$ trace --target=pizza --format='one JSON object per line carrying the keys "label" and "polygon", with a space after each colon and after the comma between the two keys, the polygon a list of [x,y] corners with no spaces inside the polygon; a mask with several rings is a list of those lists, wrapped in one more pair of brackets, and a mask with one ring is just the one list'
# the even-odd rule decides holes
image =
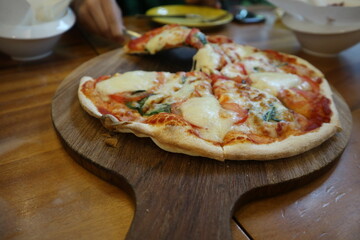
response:
{"label": "pizza", "polygon": [[128,42],[124,47],[125,52],[132,54],[154,54],[160,51],[168,49],[177,47],[186,46],[198,49],[209,43],[230,43],[233,41],[225,36],[219,35],[207,36],[198,29],[196,28],[190,28],[176,24],[172,24],[170,25],[165,25],[162,27],[147,32],[140,37]]}
{"label": "pizza", "polygon": [[[127,51],[133,53],[145,53],[152,54],[163,49],[176,46],[191,46],[199,49],[193,58],[193,69],[188,72],[156,72],[138,70],[93,78],[85,75],[80,81],[78,95],[82,107],[91,115],[102,120],[103,126],[113,132],[129,132],[141,137],[149,137],[161,148],[167,151],[205,157],[218,160],[269,160],[289,157],[300,154],[318,146],[336,133],[341,128],[329,85],[321,72],[307,61],[295,56],[271,50],[261,50],[251,46],[234,43],[220,36],[220,40],[204,41],[188,41],[196,30],[174,25],[170,25],[145,33],[143,38],[136,39],[127,44]],[[166,30],[184,33],[179,35],[171,34],[171,41],[167,41],[168,34],[160,34]],[[180,36],[178,41],[173,40],[173,36]],[[219,37],[210,38],[206,36],[204,39],[215,39]]]}

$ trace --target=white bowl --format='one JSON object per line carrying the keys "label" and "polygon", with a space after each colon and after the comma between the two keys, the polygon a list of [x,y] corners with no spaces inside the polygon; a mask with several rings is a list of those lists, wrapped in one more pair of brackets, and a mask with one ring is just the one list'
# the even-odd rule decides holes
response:
{"label": "white bowl", "polygon": [[23,61],[35,60],[43,58],[51,54],[55,45],[63,33],[70,29],[75,24],[75,15],[69,7],[66,13],[62,18],[50,22],[35,24],[37,25],[11,25],[0,22],[0,51],[10,55],[13,59]]}
{"label": "white bowl", "polygon": [[[295,16],[300,16],[311,22],[318,24],[326,24],[331,23],[332,25],[345,26],[349,24],[358,23],[360,22],[360,0],[340,0],[334,1],[328,0],[324,1],[316,0],[267,0],[270,2],[274,4],[274,5]],[[333,3],[341,3],[345,6],[340,6],[330,5]]]}
{"label": "white bowl", "polygon": [[314,55],[324,57],[333,57],[337,55],[342,51],[347,49],[359,43],[360,39],[360,23],[352,24],[347,25],[349,26],[337,26],[329,24],[322,25],[311,22],[303,19],[299,19],[299,17],[293,16],[289,14],[285,14],[282,18],[283,24],[293,31],[303,50],[308,53]]}

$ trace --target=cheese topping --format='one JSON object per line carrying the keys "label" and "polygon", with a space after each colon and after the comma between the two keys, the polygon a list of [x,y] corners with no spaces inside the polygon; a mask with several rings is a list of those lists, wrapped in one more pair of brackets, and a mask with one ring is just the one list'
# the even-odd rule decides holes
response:
{"label": "cheese topping", "polygon": [[255,48],[247,45],[243,45],[231,43],[227,44],[225,44],[221,45],[222,50],[226,53],[226,55],[230,57],[233,61],[237,61],[241,60],[246,57],[252,54],[253,53]]}
{"label": "cheese topping", "polygon": [[246,74],[244,74],[243,70],[238,63],[236,64],[228,64],[224,67],[221,69],[221,73],[226,76],[230,78],[240,77],[245,78],[246,76]]}
{"label": "cheese topping", "polygon": [[197,71],[201,71],[209,74],[216,70],[220,63],[221,55],[215,52],[213,47],[209,44],[207,44],[202,48],[195,54],[193,58],[196,63],[195,70]]}
{"label": "cheese topping", "polygon": [[[235,81],[220,80],[215,83],[215,87],[225,90],[220,94],[219,99],[220,103],[229,109],[229,111],[233,110],[236,113],[240,114],[239,117],[244,117],[244,112],[238,110],[243,109],[248,111],[245,121],[240,124],[232,125],[231,130],[246,134],[251,133],[270,136],[273,137],[277,137],[277,125],[279,121],[287,124],[293,120],[292,115],[288,109],[275,97],[265,91],[243,85],[236,85]],[[233,104],[237,104],[240,108],[236,108]]]}
{"label": "cheese topping", "polygon": [[302,82],[299,76],[293,74],[285,73],[264,72],[262,73],[253,73],[249,76],[253,83],[252,86],[253,87],[263,90],[275,96],[277,95],[279,91],[283,88],[287,88],[296,87],[302,83]]}
{"label": "cheese topping", "polygon": [[220,114],[223,109],[221,107],[217,99],[213,96],[207,96],[203,97],[198,97],[192,98],[183,103],[180,108],[184,119],[197,126],[201,127],[200,132],[202,137],[206,139],[218,142],[221,142],[224,137],[228,131],[231,127],[233,122],[233,118],[225,118]]}
{"label": "cheese topping", "polygon": [[188,98],[193,94],[196,88],[196,92],[202,96],[206,94],[211,92],[211,87],[209,82],[203,80],[201,75],[199,76],[188,76],[181,74],[176,74],[171,76],[167,78],[166,83],[160,86],[154,93],[156,94],[160,94],[165,97],[170,99],[169,102],[178,102],[184,100]]}
{"label": "cheese topping", "polygon": [[233,50],[235,54],[241,58],[241,59],[253,54],[254,50],[254,47],[243,45],[238,45],[233,49],[235,50]]}
{"label": "cheese topping", "polygon": [[181,77],[184,75],[171,74],[173,75],[168,75],[170,76],[165,79],[165,84],[161,85],[157,91],[155,92],[157,93],[161,93],[165,95],[165,96],[169,96],[173,95],[174,92],[183,87],[183,85],[181,82]]}
{"label": "cheese topping", "polygon": [[178,45],[184,43],[185,39],[184,36],[187,36],[186,31],[190,32],[190,30],[180,27],[176,28],[172,28],[164,31],[150,39],[145,46],[145,48],[150,52],[148,53],[153,54],[163,49],[168,45]]}
{"label": "cheese topping", "polygon": [[155,72],[135,71],[131,71],[133,72],[128,72],[120,75],[116,75],[106,80],[99,82],[96,86],[96,90],[104,97],[108,95],[114,94],[120,92],[130,91],[145,90],[149,89],[154,86],[157,82],[157,73]]}
{"label": "cheese topping", "polygon": [[194,85],[196,84],[185,84],[181,89],[177,91],[173,94],[172,93],[172,98],[177,99],[185,99],[189,97],[193,92],[194,90]]}

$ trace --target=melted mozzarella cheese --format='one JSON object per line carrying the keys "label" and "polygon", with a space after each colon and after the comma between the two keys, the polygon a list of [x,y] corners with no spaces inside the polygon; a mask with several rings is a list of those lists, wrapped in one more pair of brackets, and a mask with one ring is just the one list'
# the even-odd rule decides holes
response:
{"label": "melted mozzarella cheese", "polygon": [[[148,110],[153,108],[154,106],[155,105],[163,101],[164,101],[164,95],[160,94],[156,94],[154,95],[150,95],[144,103],[142,107],[142,110],[145,112],[149,111]],[[166,101],[165,103],[167,103]]]}
{"label": "melted mozzarella cheese", "polygon": [[193,60],[196,61],[195,71],[201,71],[209,74],[213,72],[217,69],[220,64],[220,60],[221,58],[220,54],[216,53],[214,49],[210,44],[206,44],[203,48],[199,49],[198,52],[194,55]]}
{"label": "melted mozzarella cheese", "polygon": [[[250,46],[244,45],[238,45],[233,49],[233,53],[234,53],[241,59],[253,54],[255,48]],[[231,54],[231,52],[228,53]]]}
{"label": "melted mozzarella cheese", "polygon": [[[274,117],[280,121],[288,123],[291,114],[287,108],[276,98],[264,91],[258,90],[254,88],[249,90],[247,95],[251,98],[259,96],[259,94],[263,95],[262,101],[247,101],[246,108],[249,109],[249,116],[244,124],[236,125],[233,126],[232,129],[243,133],[251,133],[263,135],[264,134],[271,137],[277,137],[278,135],[277,131],[278,121],[274,121],[272,120],[268,121],[264,120],[265,115],[274,108],[275,113]],[[241,96],[239,99],[243,99]]]}
{"label": "melted mozzarella cheese", "polygon": [[206,139],[218,142],[222,140],[225,135],[229,130],[233,124],[233,120],[231,117],[225,118],[220,115],[221,109],[222,111],[220,104],[214,96],[208,96],[204,97],[198,97],[192,98],[183,103],[180,108],[184,119],[197,126],[201,127],[200,132],[202,137]]}
{"label": "melted mozzarella cheese", "polygon": [[255,48],[247,45],[242,45],[234,43],[229,43],[227,44],[223,44],[220,46],[221,48],[232,61],[239,61],[246,57],[254,53]]}
{"label": "melted mozzarella cheese", "polygon": [[255,59],[247,59],[243,61],[243,63],[247,72],[247,73],[260,72],[284,72],[280,69],[275,67],[269,63],[264,61],[262,61]]}
{"label": "melted mozzarella cheese", "polygon": [[264,62],[268,62],[269,60],[267,56],[262,52],[258,52],[251,54],[251,58]]}
{"label": "melted mozzarella cheese", "polygon": [[262,72],[260,73],[253,73],[249,76],[253,83],[252,82],[252,87],[265,91],[275,96],[277,95],[279,91],[283,88],[288,88],[300,86],[302,82],[299,76],[293,74],[285,73],[266,72]]}
{"label": "melted mozzarella cheese", "polygon": [[194,84],[185,84],[184,86],[173,94],[172,93],[172,98],[177,99],[185,99],[187,98],[193,93],[194,89]]}
{"label": "melted mozzarella cheese", "polygon": [[[195,78],[193,79],[196,80],[198,79],[193,77],[187,77],[187,79],[184,75],[180,74],[181,75],[173,75],[173,77],[167,79],[166,83],[159,88],[155,93],[158,94],[158,93],[164,95],[162,96],[170,97],[171,101],[169,102],[180,101],[189,98],[192,93],[194,92],[196,84],[197,85],[202,83],[199,81],[191,81],[191,78]],[[182,79],[185,78],[184,80]]]}
{"label": "melted mozzarella cheese", "polygon": [[240,64],[235,64],[229,63],[231,64],[228,64],[224,67],[221,69],[221,73],[226,76],[230,78],[241,77],[245,78],[246,76],[243,72],[243,71],[239,65]]}
{"label": "melted mozzarella cheese", "polygon": [[159,89],[155,92],[160,93],[161,93],[164,95],[166,95],[171,96],[172,94],[183,86],[180,79],[181,77],[181,75],[177,75],[174,74],[170,75],[169,76],[165,81],[166,81],[165,84],[161,85]]}
{"label": "melted mozzarella cheese", "polygon": [[96,89],[102,96],[106,96],[112,94],[120,92],[129,91],[145,90],[149,89],[154,86],[157,82],[157,73],[155,72],[135,71],[131,71],[133,72],[128,72],[120,75],[116,75],[106,80],[100,82],[96,84]]}
{"label": "melted mozzarella cheese", "polygon": [[145,47],[149,52],[151,54],[153,54],[163,49],[168,45],[176,45],[184,43],[185,39],[185,38],[190,30],[187,29],[182,27],[177,27],[179,28],[172,28],[164,31],[150,39],[146,44]]}

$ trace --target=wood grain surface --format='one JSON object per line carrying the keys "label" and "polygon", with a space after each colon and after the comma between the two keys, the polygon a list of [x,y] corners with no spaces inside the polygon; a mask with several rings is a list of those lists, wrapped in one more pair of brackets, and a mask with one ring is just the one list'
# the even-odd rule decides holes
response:
{"label": "wood grain surface", "polygon": [[[57,88],[69,74],[81,64],[98,55],[119,47],[122,45],[80,32],[77,25],[71,30],[64,34],[56,47],[52,56],[35,62],[17,62],[0,52],[0,240],[57,240],[70,239],[87,240],[124,239],[128,231],[135,214],[135,201],[120,188],[102,180],[83,168],[66,152],[53,127],[51,116],[51,108],[52,98]],[[353,122],[351,138],[343,153],[328,171],[307,184],[283,194],[250,202],[237,210],[231,222],[233,240],[290,240],[318,239],[323,240],[358,240],[360,235],[359,223],[360,219],[360,147],[360,44],[345,51],[333,58],[321,58],[309,55],[302,51],[293,33],[284,27],[274,16],[272,10],[265,9],[259,12],[267,17],[265,24],[246,25],[231,23],[220,28],[208,30],[207,34],[223,34],[233,38],[236,42],[248,44],[265,49],[272,49],[297,55],[309,61],[322,71],[330,83],[344,98],[352,113]],[[127,28],[141,32],[149,30],[155,26],[151,21],[129,17],[124,18]]]}
{"label": "wood grain surface", "polygon": [[230,221],[234,212],[241,204],[254,199],[279,193],[308,182],[317,176],[334,162],[345,147],[351,133],[351,112],[337,92],[335,99],[344,129],[319,147],[298,156],[280,160],[264,162],[234,161],[219,162],[210,159],[166,152],[160,149],[148,138],[138,138],[131,134],[118,134],[118,147],[113,148],[106,145],[104,135],[107,131],[102,126],[98,120],[91,117],[82,110],[77,99],[77,91],[79,80],[83,75],[95,77],[138,69],[156,71],[178,71],[190,69],[194,49],[182,48],[162,52],[155,56],[143,56],[125,55],[120,48],[99,56],[83,64],[72,72],[61,84],[53,99],[52,110],[53,123],[59,135],[74,158],[87,169],[106,180],[123,188],[132,195],[136,203],[135,216],[126,239],[231,239]]}

